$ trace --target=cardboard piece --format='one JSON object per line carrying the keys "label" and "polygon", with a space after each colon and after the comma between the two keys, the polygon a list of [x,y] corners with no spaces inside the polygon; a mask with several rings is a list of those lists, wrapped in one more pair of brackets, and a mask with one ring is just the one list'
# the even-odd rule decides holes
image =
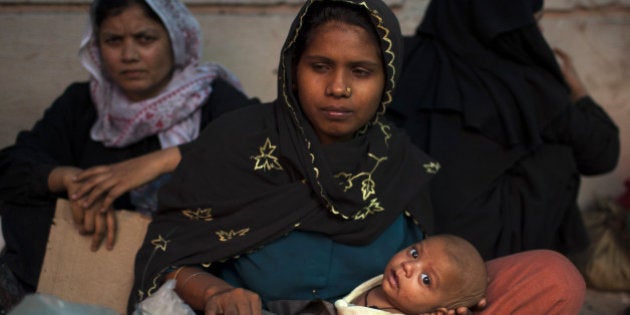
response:
{"label": "cardboard piece", "polygon": [[103,244],[97,252],[90,251],[91,237],[80,235],[74,225],[69,201],[59,199],[57,203],[54,221],[50,231],[45,257],[37,291],[41,293],[51,294],[70,302],[103,306],[111,308],[122,314],[126,314],[126,307],[133,280],[133,271],[135,256],[144,238],[150,219],[135,212],[122,210],[116,211],[117,229],[115,245],[112,251],[108,251]]}

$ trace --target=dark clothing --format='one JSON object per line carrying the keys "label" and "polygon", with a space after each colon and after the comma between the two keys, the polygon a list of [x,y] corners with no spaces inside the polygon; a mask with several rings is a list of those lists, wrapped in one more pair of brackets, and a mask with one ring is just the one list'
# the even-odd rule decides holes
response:
{"label": "dark clothing", "polygon": [[431,195],[436,217],[436,232],[460,235],[472,242],[486,259],[530,249],[545,248],[568,252],[584,248],[588,242],[576,201],[581,175],[593,175],[608,172],[616,166],[619,154],[619,137],[617,127],[604,111],[587,96],[571,105],[569,91],[551,50],[537,27],[528,1],[500,0],[486,1],[439,0],[431,2],[415,36],[406,39],[405,65],[394,102],[388,113],[390,118],[406,130],[416,145],[439,161],[443,168],[432,182]]}
{"label": "dark clothing", "polygon": [[[93,141],[90,137],[90,130],[98,116],[90,96],[89,83],[74,83],[46,111],[43,118],[36,123],[32,130],[19,133],[15,144],[0,151],[0,205],[4,235],[7,245],[6,253],[2,258],[19,278],[32,290],[36,288],[44,255],[51,222],[54,215],[55,199],[67,196],[51,194],[48,189],[48,177],[53,168],[60,166],[75,166],[81,168],[88,168],[92,166],[115,163],[161,149],[158,137],[154,135],[123,148],[105,147],[102,143]],[[226,112],[242,106],[249,101],[247,97],[227,82],[218,79],[213,82],[213,92],[202,107],[201,128],[206,126],[213,119]],[[134,209],[128,193],[115,200],[114,209]]]}
{"label": "dark clothing", "polygon": [[[278,96],[273,103],[242,109],[226,114],[208,126],[198,140],[182,147],[182,160],[170,180],[160,189],[158,213],[149,226],[145,240],[136,258],[135,279],[129,305],[130,313],[138,302],[154,292],[162,282],[164,274],[180,266],[203,264],[211,269],[226,260],[242,259],[241,255],[266,248],[269,243],[277,244],[285,235],[294,236],[293,231],[313,233],[343,245],[367,248],[404,214],[427,232],[432,232],[432,211],[427,195],[427,184],[436,169],[432,160],[413,145],[405,134],[382,117],[382,112],[390,102],[401,60],[399,56],[401,37],[397,19],[383,2],[372,0],[339,1],[307,1],[293,23],[282,51],[279,69]],[[333,3],[360,12],[370,18],[381,50],[386,80],[379,112],[349,140],[322,145],[301,107],[295,92],[295,51],[304,38],[311,14]],[[343,273],[356,273],[367,277],[364,266],[344,265]],[[291,260],[312,252],[308,247],[297,247],[298,253],[285,253],[286,259]],[[301,280],[288,283],[301,291]],[[390,239],[391,248],[400,247]],[[265,292],[256,292],[262,296],[270,296]],[[346,102],[351,100],[340,99],[336,102]]]}

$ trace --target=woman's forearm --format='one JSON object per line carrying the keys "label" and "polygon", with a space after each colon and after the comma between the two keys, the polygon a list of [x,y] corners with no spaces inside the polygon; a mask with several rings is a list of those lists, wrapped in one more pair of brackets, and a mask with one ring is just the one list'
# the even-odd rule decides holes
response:
{"label": "woman's forearm", "polygon": [[147,155],[151,157],[152,159],[156,160],[161,167],[160,174],[163,174],[173,172],[181,161],[181,154],[178,146],[165,149],[153,152]]}
{"label": "woman's forearm", "polygon": [[230,284],[219,278],[199,268],[193,267],[182,267],[166,275],[166,279],[176,279],[176,283],[175,290],[180,297],[195,310],[204,310],[206,305],[208,298],[217,293],[225,291],[233,288]]}

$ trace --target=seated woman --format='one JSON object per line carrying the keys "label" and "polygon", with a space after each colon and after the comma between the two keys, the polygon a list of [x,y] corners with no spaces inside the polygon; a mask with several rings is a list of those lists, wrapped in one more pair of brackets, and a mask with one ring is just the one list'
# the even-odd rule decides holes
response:
{"label": "seated woman", "polygon": [[406,130],[414,143],[441,163],[443,170],[431,183],[431,198],[436,209],[436,232],[459,235],[471,241],[486,260],[530,249],[550,249],[569,254],[583,249],[589,243],[577,203],[581,175],[597,175],[613,170],[617,164],[620,149],[618,128],[604,110],[591,99],[575,74],[567,55],[557,49],[558,63],[536,22],[544,4],[542,0],[497,0],[485,1],[459,0],[433,0],[430,4],[414,36],[405,40],[405,62],[395,100],[387,115],[398,125]]}
{"label": "seated woman", "polygon": [[[144,242],[136,257],[135,279],[128,306],[132,312],[138,302],[154,293],[166,279],[177,279],[176,292],[191,306],[208,314],[260,314],[267,301],[321,299],[334,302],[365,280],[382,273],[390,257],[400,250],[432,233],[432,210],[427,193],[427,182],[439,168],[438,164],[415,147],[404,134],[384,119],[383,114],[391,101],[401,63],[401,35],[397,18],[381,0],[348,0],[326,1],[310,0],[305,3],[292,24],[280,57],[277,100],[269,104],[244,108],[224,115],[211,123],[196,141],[180,147],[181,155],[175,154],[174,161],[181,163],[160,192],[158,212],[148,229]],[[510,314],[519,307],[559,307],[559,313],[570,313],[581,306],[585,284],[570,263],[554,258],[555,253],[539,256],[531,254],[506,261],[511,266],[551,264],[530,274],[526,281],[512,282],[510,272],[488,270],[497,277],[489,283],[500,290],[489,290],[487,306],[497,314]],[[502,292],[508,288],[523,295],[504,302]],[[533,297],[541,292],[548,298],[541,301]],[[465,307],[456,311],[466,313]]]}
{"label": "seated woman", "polygon": [[[155,210],[159,174],[171,171],[175,165],[167,165],[150,158],[142,163],[135,163],[135,157],[170,148],[193,140],[210,121],[223,113],[248,103],[237,79],[219,64],[198,62],[201,55],[201,38],[199,24],[180,1],[136,0],[102,1],[93,2],[90,14],[90,27],[81,44],[80,60],[91,75],[89,82],[71,84],[30,131],[20,132],[15,144],[0,151],[0,194],[3,230],[7,245],[6,252],[2,257],[2,274],[17,278],[24,287],[14,292],[35,290],[42,264],[56,199],[73,197],[72,206],[76,221],[82,233],[93,234],[93,251],[98,248],[105,234],[108,248],[114,245],[115,220],[113,211],[99,212],[99,209],[134,209],[148,213]],[[98,165],[104,166],[85,170]]]}

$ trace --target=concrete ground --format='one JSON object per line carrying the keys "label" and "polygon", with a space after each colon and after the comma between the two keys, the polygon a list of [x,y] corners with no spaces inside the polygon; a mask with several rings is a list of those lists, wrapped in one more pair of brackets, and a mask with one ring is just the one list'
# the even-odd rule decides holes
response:
{"label": "concrete ground", "polygon": [[578,315],[630,315],[628,312],[624,313],[625,309],[630,308],[630,292],[607,292],[588,289],[586,294],[584,306]]}

